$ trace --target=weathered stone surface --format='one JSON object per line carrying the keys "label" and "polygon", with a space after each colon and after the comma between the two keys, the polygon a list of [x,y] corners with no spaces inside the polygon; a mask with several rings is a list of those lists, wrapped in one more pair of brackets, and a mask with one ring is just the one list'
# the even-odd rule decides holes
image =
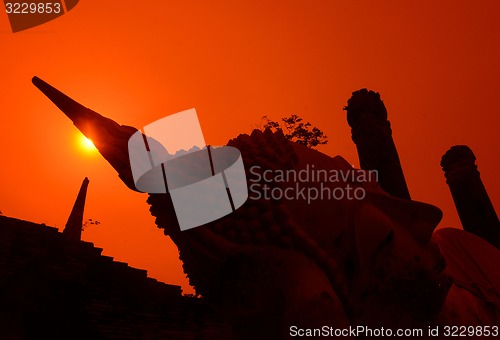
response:
{"label": "weathered stone surface", "polygon": [[347,121],[351,129],[353,142],[356,144],[361,168],[367,170],[377,170],[379,173],[379,183],[383,190],[393,196],[410,200],[410,196],[394,141],[393,142],[391,125],[388,119],[387,111],[383,102],[380,98],[379,93],[365,89],[353,92],[352,97],[348,100],[348,104],[344,109],[347,113]]}
{"label": "weathered stone surface", "polygon": [[500,222],[482,181],[476,163],[475,165],[476,158],[470,147],[463,145],[458,145],[451,148],[442,156],[441,164],[455,204],[463,229],[476,235],[488,241],[498,249],[500,249]]}

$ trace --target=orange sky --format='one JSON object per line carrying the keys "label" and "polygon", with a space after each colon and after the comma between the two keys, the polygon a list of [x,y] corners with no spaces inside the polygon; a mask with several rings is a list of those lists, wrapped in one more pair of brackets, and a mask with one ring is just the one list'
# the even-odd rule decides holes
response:
{"label": "orange sky", "polygon": [[265,114],[276,120],[294,112],[322,129],[329,136],[329,144],[318,150],[333,156],[339,154],[357,166],[357,156],[342,109],[353,90],[366,87],[380,92],[389,112],[395,139],[412,198],[438,205],[444,212],[443,226],[460,226],[459,221],[439,165],[440,157],[451,145],[468,144],[476,154],[480,172],[494,205],[500,210],[500,183],[494,175],[500,173],[499,139],[500,105],[500,4],[499,0],[469,1],[376,1],[336,1],[332,0],[286,1],[90,1],[82,1],[68,14],[41,26],[15,34],[11,33],[6,14],[0,12],[0,97],[1,126],[0,141],[0,209],[3,214],[63,228],[82,180],[87,175],[90,180],[85,217],[99,220],[102,224],[85,230],[82,238],[104,249],[103,253],[149,271],[150,275],[169,283],[187,286],[175,246],[156,227],[149,213],[145,195],[129,191],[101,156],[84,151],[77,142],[79,132],[63,114],[31,84],[31,77],[37,75],[88,107],[123,124],[141,127],[167,115],[193,107],[197,109],[207,143],[219,146],[240,133],[250,132]]}

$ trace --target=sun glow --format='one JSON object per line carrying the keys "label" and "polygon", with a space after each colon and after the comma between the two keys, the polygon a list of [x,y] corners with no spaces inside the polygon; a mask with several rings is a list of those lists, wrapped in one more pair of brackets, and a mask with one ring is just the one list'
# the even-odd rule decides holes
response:
{"label": "sun glow", "polygon": [[82,149],[88,152],[94,152],[98,150],[96,148],[92,141],[83,135],[80,135],[80,143],[79,143]]}

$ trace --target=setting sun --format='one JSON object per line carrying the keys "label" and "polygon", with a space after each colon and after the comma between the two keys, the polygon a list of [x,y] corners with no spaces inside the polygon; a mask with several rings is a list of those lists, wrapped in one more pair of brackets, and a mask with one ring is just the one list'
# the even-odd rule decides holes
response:
{"label": "setting sun", "polygon": [[94,145],[92,141],[83,135],[80,135],[80,143],[79,143],[82,149],[88,152],[93,152],[97,150]]}

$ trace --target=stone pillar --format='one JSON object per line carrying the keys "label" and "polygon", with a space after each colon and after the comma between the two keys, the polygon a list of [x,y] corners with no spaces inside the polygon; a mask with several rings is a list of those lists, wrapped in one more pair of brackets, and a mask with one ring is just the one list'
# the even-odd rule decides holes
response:
{"label": "stone pillar", "polygon": [[441,163],[447,183],[450,189],[456,208],[464,230],[472,233],[488,241],[498,249],[500,249],[500,222],[490,199],[480,177],[480,174],[475,163],[476,158],[470,147],[463,145],[458,145],[449,149],[442,158]]}
{"label": "stone pillar", "polygon": [[88,178],[85,178],[83,181],[79,192],[70,215],[64,229],[63,234],[69,239],[77,241],[81,241],[81,236],[83,224],[83,217],[86,197],[87,189],[89,182]]}
{"label": "stone pillar", "polygon": [[351,97],[348,101],[348,105],[343,109],[347,111],[347,120],[350,127],[351,127],[352,139],[357,148],[361,170],[378,170],[379,183],[382,189],[393,196],[405,199],[411,199],[400,162],[399,157],[392,136],[392,132],[390,124],[387,118],[387,111],[380,97],[379,93],[365,89],[361,89],[353,93]]}

